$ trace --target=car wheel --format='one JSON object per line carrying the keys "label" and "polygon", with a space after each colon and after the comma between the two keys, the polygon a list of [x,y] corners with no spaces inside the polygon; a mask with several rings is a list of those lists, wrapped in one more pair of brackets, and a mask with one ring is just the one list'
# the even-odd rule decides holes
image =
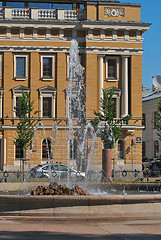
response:
{"label": "car wheel", "polygon": [[148,168],[145,168],[143,171],[143,176],[146,177],[150,177],[151,176],[150,171]]}

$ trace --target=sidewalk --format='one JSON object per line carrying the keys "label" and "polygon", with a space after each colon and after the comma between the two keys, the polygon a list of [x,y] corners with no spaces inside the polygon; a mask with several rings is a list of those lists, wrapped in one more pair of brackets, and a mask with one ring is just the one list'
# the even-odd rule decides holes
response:
{"label": "sidewalk", "polygon": [[143,219],[116,219],[112,218],[107,220],[106,218],[103,222],[96,219],[93,222],[92,219],[89,221],[81,219],[78,221],[57,221],[53,218],[12,217],[0,217],[0,239],[6,239],[11,240],[15,239],[32,240],[38,239],[39,240],[49,240],[53,239],[60,240],[106,240],[104,239],[113,240],[161,240],[161,218]]}

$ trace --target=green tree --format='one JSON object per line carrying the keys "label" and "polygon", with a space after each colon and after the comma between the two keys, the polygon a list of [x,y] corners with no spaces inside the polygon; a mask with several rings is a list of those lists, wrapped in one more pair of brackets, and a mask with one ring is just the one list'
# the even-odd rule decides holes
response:
{"label": "green tree", "polygon": [[[114,98],[113,97],[114,91],[113,89],[109,90],[105,89],[102,89],[103,95],[103,96],[100,100],[100,108],[99,112],[94,111],[94,115],[96,116],[92,121],[93,126],[98,130],[98,134],[101,138],[103,142],[104,146],[104,149],[111,149],[114,147],[115,143],[121,136],[122,135],[121,130],[122,123],[123,121],[127,123],[128,123],[128,120],[132,118],[131,117],[130,115],[126,115],[128,116],[122,118],[116,119],[116,103]],[[102,126],[98,128],[98,124],[101,123],[102,121]]]}
{"label": "green tree", "polygon": [[19,118],[19,122],[17,125],[17,135],[15,139],[14,144],[18,145],[22,150],[23,148],[24,158],[26,157],[26,148],[30,146],[34,133],[34,128],[37,122],[34,118],[34,117],[37,113],[37,111],[32,114],[34,115],[31,115],[34,108],[33,105],[34,105],[34,101],[31,101],[30,98],[30,92],[28,93],[22,92],[22,97],[19,97],[18,102],[19,100],[19,103],[17,107],[15,107],[16,116]]}

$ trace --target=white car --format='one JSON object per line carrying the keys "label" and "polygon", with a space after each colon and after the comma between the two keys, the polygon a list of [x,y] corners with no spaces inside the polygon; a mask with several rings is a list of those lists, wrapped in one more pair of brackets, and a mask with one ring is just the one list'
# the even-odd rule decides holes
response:
{"label": "white car", "polygon": [[52,173],[52,177],[57,178],[67,178],[69,173],[69,177],[72,178],[84,179],[85,177],[85,172],[77,171],[71,168],[70,168],[68,172],[68,166],[63,164],[54,163],[52,164],[47,163],[45,164],[38,165],[34,167],[30,170],[29,177],[32,178],[50,178]]}

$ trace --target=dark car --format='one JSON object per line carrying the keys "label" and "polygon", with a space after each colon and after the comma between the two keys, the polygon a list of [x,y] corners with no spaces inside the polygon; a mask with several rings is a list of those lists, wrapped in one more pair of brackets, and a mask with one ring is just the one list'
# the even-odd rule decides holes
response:
{"label": "dark car", "polygon": [[147,158],[149,159],[144,159],[142,163],[142,168],[144,178],[145,177],[159,177],[160,173],[160,170],[154,158]]}
{"label": "dark car", "polygon": [[51,164],[47,163],[45,164],[41,164],[34,167],[30,170],[29,174],[29,178],[48,178],[52,177],[57,178],[67,178],[69,173],[69,177],[72,178],[85,178],[85,172],[77,171],[71,168],[68,168],[68,166],[63,164],[55,163]]}

